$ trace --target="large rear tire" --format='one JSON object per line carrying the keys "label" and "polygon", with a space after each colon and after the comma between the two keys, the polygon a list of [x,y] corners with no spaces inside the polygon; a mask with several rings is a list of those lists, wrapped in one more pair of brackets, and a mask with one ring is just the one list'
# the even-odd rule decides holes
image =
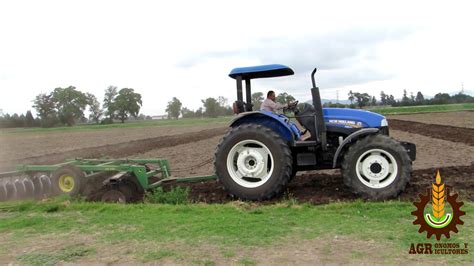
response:
{"label": "large rear tire", "polygon": [[405,148],[397,141],[385,135],[369,135],[359,140],[349,147],[343,158],[342,169],[343,178],[345,185],[352,189],[353,192],[367,199],[380,200],[388,199],[398,196],[405,188],[410,179],[412,167],[411,161]]}
{"label": "large rear tire", "polygon": [[281,193],[289,181],[292,173],[292,159],[291,152],[287,144],[282,137],[272,130],[261,125],[251,124],[244,124],[230,130],[222,139],[217,147],[214,160],[216,174],[220,182],[231,196],[246,200],[264,200],[269,199]]}

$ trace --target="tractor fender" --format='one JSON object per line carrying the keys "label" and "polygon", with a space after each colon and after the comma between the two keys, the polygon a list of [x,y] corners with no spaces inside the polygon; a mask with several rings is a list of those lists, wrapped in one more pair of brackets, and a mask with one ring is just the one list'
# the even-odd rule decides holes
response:
{"label": "tractor fender", "polygon": [[351,141],[366,135],[375,134],[379,132],[379,128],[365,128],[357,131],[351,134],[343,140],[343,141],[339,146],[336,151],[334,155],[333,162],[333,168],[335,168],[337,164],[338,159],[344,147]]}
{"label": "tractor fender", "polygon": [[257,124],[265,126],[273,130],[277,133],[284,139],[292,144],[294,143],[295,137],[299,139],[299,133],[297,128],[293,124],[289,123],[289,119],[287,117],[270,112],[264,111],[255,111],[249,112],[241,113],[230,122],[230,127],[236,127],[243,124]]}

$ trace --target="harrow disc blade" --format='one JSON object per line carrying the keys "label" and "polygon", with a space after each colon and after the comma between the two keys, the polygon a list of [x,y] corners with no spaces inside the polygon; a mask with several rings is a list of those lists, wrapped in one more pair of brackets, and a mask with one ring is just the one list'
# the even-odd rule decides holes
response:
{"label": "harrow disc blade", "polygon": [[26,195],[26,188],[24,184],[21,180],[17,179],[14,182],[14,186],[16,187],[17,193],[17,198],[20,199],[25,197]]}
{"label": "harrow disc blade", "polygon": [[15,186],[11,181],[7,181],[4,185],[6,189],[7,193],[7,200],[17,199],[17,190]]}
{"label": "harrow disc blade", "polygon": [[32,182],[34,186],[34,195],[36,198],[40,198],[43,194],[43,185],[40,180],[39,176],[35,176],[32,178]]}
{"label": "harrow disc blade", "polygon": [[25,188],[25,197],[32,198],[34,196],[35,192],[35,188],[34,184],[31,179],[27,178],[24,178],[23,181],[22,181]]}
{"label": "harrow disc blade", "polygon": [[46,175],[41,175],[40,177],[39,175],[39,180],[42,185],[42,195],[49,195],[51,192],[52,186],[51,179]]}
{"label": "harrow disc blade", "polygon": [[1,183],[3,184],[0,184],[0,201],[6,201],[8,198],[7,190],[5,186],[5,183]]}

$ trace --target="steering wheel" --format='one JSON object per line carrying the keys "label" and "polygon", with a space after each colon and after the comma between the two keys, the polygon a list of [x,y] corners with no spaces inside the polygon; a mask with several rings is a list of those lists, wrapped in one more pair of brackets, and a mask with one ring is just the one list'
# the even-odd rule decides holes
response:
{"label": "steering wheel", "polygon": [[294,112],[295,114],[299,112],[299,111],[297,107],[297,106],[299,102],[300,101],[296,101],[287,105],[289,106],[285,108],[286,110]]}

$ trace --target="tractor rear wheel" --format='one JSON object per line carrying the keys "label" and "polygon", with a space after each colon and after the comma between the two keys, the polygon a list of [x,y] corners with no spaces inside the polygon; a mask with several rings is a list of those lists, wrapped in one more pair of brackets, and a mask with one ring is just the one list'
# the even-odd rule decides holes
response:
{"label": "tractor rear wheel", "polygon": [[245,200],[262,200],[269,199],[276,195],[281,193],[289,181],[292,173],[292,159],[291,152],[287,144],[279,134],[268,128],[261,125],[251,124],[244,124],[230,130],[222,139],[217,147],[215,155],[215,170],[219,180],[230,195]]}
{"label": "tractor rear wheel", "polygon": [[385,135],[369,135],[359,140],[348,149],[344,156],[341,170],[345,185],[352,189],[353,192],[367,199],[382,200],[398,196],[405,188],[410,179],[412,166],[411,161],[405,148],[397,141]]}

